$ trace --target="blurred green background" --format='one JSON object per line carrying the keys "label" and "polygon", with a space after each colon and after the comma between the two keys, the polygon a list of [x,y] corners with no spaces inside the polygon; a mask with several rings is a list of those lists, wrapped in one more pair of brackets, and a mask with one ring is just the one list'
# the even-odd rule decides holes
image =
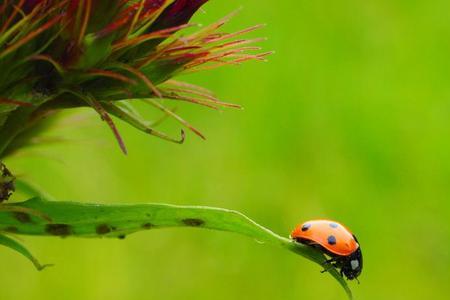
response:
{"label": "blurred green background", "polygon": [[[195,106],[180,105],[179,113],[201,129],[208,139],[205,143],[189,132],[185,145],[174,145],[142,134],[121,123],[120,128],[129,149],[128,157],[121,154],[107,127],[91,112],[84,111],[66,118],[61,125],[46,135],[64,137],[70,142],[42,147],[31,148],[5,162],[19,175],[38,184],[59,199],[108,203],[134,203],[155,202],[217,206],[239,210],[278,233],[287,235],[297,223],[314,218],[331,218],[347,224],[360,239],[364,256],[364,267],[360,285],[350,282],[356,299],[448,299],[450,271],[450,43],[449,2],[445,1],[311,1],[211,0],[194,20],[206,24],[243,5],[244,9],[225,29],[232,30],[265,22],[268,26],[251,36],[266,36],[270,39],[262,44],[265,49],[276,51],[268,63],[252,63],[179,78],[211,88],[223,99],[241,103],[246,110],[220,113]],[[229,233],[180,228],[150,231],[129,236],[126,240],[34,238],[24,237],[26,245],[44,262],[57,265],[39,273],[25,259],[5,248],[1,248],[0,299],[130,299],[345,299],[345,294],[331,277],[320,273],[319,267],[288,252]],[[175,134],[179,126],[169,120],[163,127]]]}

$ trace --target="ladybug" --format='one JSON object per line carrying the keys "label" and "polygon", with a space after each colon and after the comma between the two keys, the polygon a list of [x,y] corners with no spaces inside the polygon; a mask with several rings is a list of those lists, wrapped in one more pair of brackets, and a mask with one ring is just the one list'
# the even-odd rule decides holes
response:
{"label": "ladybug", "polygon": [[356,279],[361,274],[363,263],[361,248],[356,237],[344,226],[337,222],[329,220],[310,220],[296,227],[292,232],[290,236],[296,242],[315,247],[319,249],[325,254],[332,258],[323,263],[328,266],[321,272],[326,272],[330,268],[335,267],[340,269],[340,274],[350,280]]}

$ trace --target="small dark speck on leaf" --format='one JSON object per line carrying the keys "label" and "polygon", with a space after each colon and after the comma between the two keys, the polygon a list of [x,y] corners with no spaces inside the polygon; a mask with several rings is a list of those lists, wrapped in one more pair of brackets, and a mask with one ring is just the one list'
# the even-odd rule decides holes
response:
{"label": "small dark speck on leaf", "polygon": [[204,221],[200,219],[192,218],[182,219],[183,224],[187,225],[188,226],[194,226],[192,227],[202,226],[204,223]]}
{"label": "small dark speck on leaf", "polygon": [[106,234],[111,232],[111,227],[109,225],[105,224],[101,224],[96,227],[96,233],[102,235],[102,234]]}
{"label": "small dark speck on leaf", "polygon": [[126,237],[126,235],[119,235],[118,238],[121,239],[125,239]]}
{"label": "small dark speck on leaf", "polygon": [[140,226],[144,229],[150,229],[154,227],[154,225],[150,223],[145,223]]}
{"label": "small dark speck on leaf", "polygon": [[15,218],[16,219],[21,223],[31,223],[31,218],[29,214],[22,212],[14,212],[13,214]]}
{"label": "small dark speck on leaf", "polygon": [[64,236],[68,236],[72,234],[72,230],[70,225],[66,224],[47,224],[45,229],[47,233],[51,234],[52,235],[66,237]]}
{"label": "small dark speck on leaf", "polygon": [[5,227],[3,230],[10,233],[16,233],[18,232],[18,228],[14,226],[7,226],[9,227]]}

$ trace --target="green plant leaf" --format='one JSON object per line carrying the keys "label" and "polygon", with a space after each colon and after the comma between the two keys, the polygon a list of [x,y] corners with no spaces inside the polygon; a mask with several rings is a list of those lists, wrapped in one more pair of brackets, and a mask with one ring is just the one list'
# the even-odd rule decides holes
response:
{"label": "green plant leaf", "polygon": [[[281,236],[258,224],[239,212],[226,209],[198,206],[178,206],[166,204],[107,205],[103,204],[89,204],[70,202],[49,201],[36,197],[21,203],[7,204],[0,206],[0,231],[21,234],[42,236],[109,237],[123,238],[127,235],[138,231],[169,227],[192,227],[210,229],[232,232],[244,235],[264,243],[279,246],[304,257],[320,265],[324,263],[326,257],[319,251],[314,248],[300,244]],[[328,271],[342,286],[351,300],[351,292],[346,282],[339,274],[335,268]],[[36,214],[26,214],[26,210],[37,211],[48,218],[43,218]],[[20,210],[16,212],[10,212],[14,207]]]}
{"label": "green plant leaf", "polygon": [[53,265],[49,264],[45,264],[43,265],[39,263],[39,262],[25,247],[15,240],[2,234],[0,234],[0,245],[6,246],[7,247],[21,254],[27,258],[33,263],[37,270],[42,270],[47,267]]}

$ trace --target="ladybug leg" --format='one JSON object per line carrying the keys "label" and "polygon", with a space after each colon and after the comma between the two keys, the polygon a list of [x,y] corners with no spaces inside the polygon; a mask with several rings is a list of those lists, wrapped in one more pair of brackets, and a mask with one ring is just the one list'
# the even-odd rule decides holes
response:
{"label": "ladybug leg", "polygon": [[321,265],[325,268],[329,266],[329,265],[337,262],[336,258],[331,258],[329,259],[328,259],[321,263]]}
{"label": "ladybug leg", "polygon": [[323,273],[327,272],[331,269],[336,267],[336,258],[332,258],[330,259],[329,259],[323,262],[322,265],[324,268],[325,269],[320,272]]}
{"label": "ladybug leg", "polygon": [[336,262],[336,258],[332,258],[330,259],[329,259],[323,262],[322,265],[323,266],[325,266],[331,263]]}
{"label": "ladybug leg", "polygon": [[329,270],[336,267],[336,264],[332,263],[328,264],[321,272],[322,273],[328,272]]}

